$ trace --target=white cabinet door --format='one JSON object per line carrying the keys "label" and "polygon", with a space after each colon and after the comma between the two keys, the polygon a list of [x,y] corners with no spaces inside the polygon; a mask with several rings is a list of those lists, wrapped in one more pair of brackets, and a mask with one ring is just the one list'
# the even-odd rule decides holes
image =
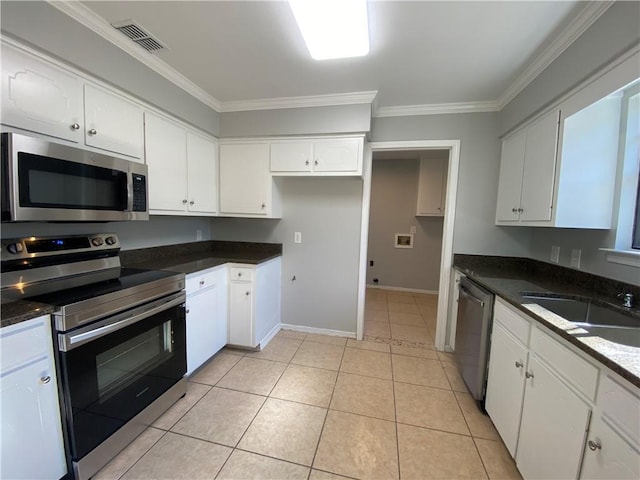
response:
{"label": "white cabinet door", "polygon": [[187,375],[190,375],[217,352],[216,347],[216,323],[221,320],[216,317],[217,309],[217,288],[214,286],[204,291],[188,296],[186,302],[187,366]]}
{"label": "white cabinet door", "polygon": [[313,156],[313,145],[310,141],[302,142],[275,142],[271,144],[271,150],[270,167],[272,172],[311,172]]}
{"label": "white cabinet door", "polygon": [[187,132],[186,142],[188,177],[188,211],[192,212],[210,214],[215,214],[217,210],[217,145],[213,142],[197,135]]}
{"label": "white cabinet door", "polygon": [[422,158],[420,161],[417,202],[417,210],[416,215],[421,216],[444,216],[444,197],[447,167],[447,163],[446,159],[438,159]]}
{"label": "white cabinet door", "polygon": [[520,222],[533,222],[550,221],[554,189],[559,112],[553,110],[527,129],[526,147],[522,185]]}
{"label": "white cabinet door", "polygon": [[607,480],[620,479],[631,480],[640,478],[640,452],[630,445],[606,423],[600,419],[593,419],[588,439],[593,442],[585,452],[580,478],[587,480]]}
{"label": "white cabinet door", "polygon": [[3,328],[0,332],[0,353],[2,357],[0,380],[0,478],[25,479],[57,479],[63,477],[67,472],[63,441],[57,382],[55,369],[49,316],[47,315]]}
{"label": "white cabinet door", "polygon": [[143,112],[140,106],[102,88],[87,84],[85,88],[85,143],[89,146],[130,156],[135,158],[142,159],[144,142],[143,127]]}
{"label": "white cabinet door", "polygon": [[337,139],[335,140],[319,140],[314,143],[314,155],[313,168],[314,172],[342,172],[357,171],[361,162],[362,150],[362,139]]}
{"label": "white cabinet door", "polygon": [[7,45],[2,44],[2,90],[1,98],[2,116],[1,120],[3,124],[75,142],[82,142],[84,126],[82,82],[79,78],[50,64]]}
{"label": "white cabinet door", "polygon": [[516,462],[520,471],[525,479],[564,479],[577,478],[582,457],[588,423],[591,409],[533,355],[530,359],[527,371],[531,376],[526,382],[526,388],[519,439],[516,456]]}
{"label": "white cabinet door", "polygon": [[145,117],[145,136],[146,162],[148,167],[149,203],[149,209],[161,212],[186,212],[187,198],[187,189],[186,138],[185,131],[178,125],[146,112]]}
{"label": "white cabinet door", "polygon": [[518,439],[525,386],[525,373],[528,353],[526,347],[514,338],[498,323],[494,322],[491,343],[491,347],[485,407],[495,426],[512,456],[515,456]]}
{"label": "white cabinet door", "polygon": [[229,295],[229,343],[233,345],[252,347],[256,346],[253,333],[253,288],[251,283],[247,282],[230,282]]}
{"label": "white cabinet door", "polygon": [[497,201],[496,222],[517,222],[519,219],[519,212],[521,196],[522,180],[525,157],[526,131],[521,131],[503,140],[501,158]]}
{"label": "white cabinet door", "polygon": [[269,169],[269,143],[256,143],[254,144],[228,144],[220,146],[220,212],[227,214],[240,214],[265,216],[270,212],[271,180]]}

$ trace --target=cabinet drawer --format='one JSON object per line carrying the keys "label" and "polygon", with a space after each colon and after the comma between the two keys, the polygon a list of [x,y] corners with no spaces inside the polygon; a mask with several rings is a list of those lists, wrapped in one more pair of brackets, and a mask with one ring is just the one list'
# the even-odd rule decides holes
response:
{"label": "cabinet drawer", "polygon": [[640,447],[640,400],[637,389],[634,393],[618,383],[607,374],[602,381],[597,403],[602,410],[604,416],[611,421],[618,427],[625,431],[635,442],[636,448]]}
{"label": "cabinet drawer", "polygon": [[25,363],[48,355],[53,340],[50,334],[50,318],[48,315],[3,328],[0,332],[1,352],[1,358],[2,374]]}
{"label": "cabinet drawer", "polygon": [[502,325],[520,341],[526,346],[529,344],[531,326],[529,321],[514,311],[500,300],[496,299],[494,307],[494,321],[496,321]]}
{"label": "cabinet drawer", "polygon": [[567,347],[558,342],[538,329],[534,329],[531,340],[531,349],[540,358],[563,377],[572,385],[591,400],[595,399],[598,376],[599,372],[597,368],[575,354]]}
{"label": "cabinet drawer", "polygon": [[186,283],[185,281],[187,295],[191,294],[198,291],[216,286],[216,270],[207,270],[205,271],[197,272],[190,275],[186,277]]}
{"label": "cabinet drawer", "polygon": [[253,269],[246,267],[230,267],[230,281],[244,281],[251,282],[253,278]]}

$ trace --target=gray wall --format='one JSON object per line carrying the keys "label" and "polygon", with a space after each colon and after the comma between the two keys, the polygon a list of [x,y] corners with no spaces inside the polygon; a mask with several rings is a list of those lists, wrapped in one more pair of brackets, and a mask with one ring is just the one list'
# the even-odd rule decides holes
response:
{"label": "gray wall", "polygon": [[105,81],[126,92],[158,107],[192,125],[214,135],[219,135],[219,116],[217,112],[193,97],[95,33],[45,2],[36,1],[16,2],[3,0],[0,5],[2,35],[6,34],[30,44],[38,49]]}
{"label": "gray wall", "polygon": [[[415,159],[394,160],[390,159],[374,159],[372,164],[371,197],[369,226],[368,259],[374,261],[374,267],[367,267],[367,284],[373,284],[374,277],[379,279],[379,285],[403,288],[438,291],[442,242],[443,217],[415,217],[416,209],[419,168],[419,160]],[[409,233],[410,226],[416,226],[413,249],[394,248],[395,233]]]}
{"label": "gray wall", "polygon": [[301,108],[222,113],[220,121],[220,137],[236,137],[279,135],[350,133],[361,133],[370,131],[371,108],[369,104],[348,105]]}
{"label": "gray wall", "polygon": [[[501,133],[510,129],[582,82],[595,72],[610,63],[626,50],[640,42],[640,2],[615,2],[596,22],[510,103],[500,113]],[[571,248],[582,249],[581,270],[607,277],[636,284],[640,281],[640,269],[608,262],[605,253],[598,250],[602,247],[613,248],[615,240],[615,230],[604,231],[543,228],[533,228],[531,247],[527,255],[540,260],[549,261],[551,246],[556,245],[561,247],[560,264],[569,267]],[[523,227],[510,227],[520,231]],[[640,65],[637,71],[640,77]],[[616,203],[614,211],[619,209]]]}
{"label": "gray wall", "polygon": [[[211,220],[213,239],[228,240],[275,242],[283,244],[282,270],[282,323],[292,324],[355,333],[356,326],[360,222],[361,214],[362,180],[358,178],[314,178],[293,177],[282,179],[283,220],[259,219],[217,218]],[[302,232],[302,244],[294,244],[294,232]]]}
{"label": "gray wall", "polygon": [[450,140],[457,139],[461,140],[459,172],[453,243],[454,253],[482,254],[512,256],[527,256],[530,250],[531,229],[502,227],[494,226],[496,205],[500,148],[500,143],[498,139],[498,115],[494,113],[472,113],[468,114],[436,115],[374,118],[371,138],[374,142],[408,140]]}
{"label": "gray wall", "polygon": [[183,217],[151,216],[149,221],[69,224],[53,223],[28,223],[2,224],[1,235],[3,239],[29,236],[33,235],[38,236],[65,235],[91,233],[113,232],[118,234],[123,250],[127,250],[148,247],[188,242],[193,242],[197,240],[197,230],[201,231],[203,240],[211,240],[211,226],[210,219],[206,217]]}

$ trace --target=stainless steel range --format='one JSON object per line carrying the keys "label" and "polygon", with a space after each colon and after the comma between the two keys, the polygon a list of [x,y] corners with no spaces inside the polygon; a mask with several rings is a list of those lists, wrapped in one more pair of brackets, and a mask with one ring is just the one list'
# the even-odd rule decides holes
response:
{"label": "stainless steel range", "polygon": [[178,399],[186,393],[185,275],[172,272],[122,268],[119,259],[120,242],[115,234],[89,235],[2,240],[2,301],[26,299],[56,306],[53,316],[54,344],[58,351],[57,363],[62,409],[68,452],[76,478],[85,479],[91,477]]}

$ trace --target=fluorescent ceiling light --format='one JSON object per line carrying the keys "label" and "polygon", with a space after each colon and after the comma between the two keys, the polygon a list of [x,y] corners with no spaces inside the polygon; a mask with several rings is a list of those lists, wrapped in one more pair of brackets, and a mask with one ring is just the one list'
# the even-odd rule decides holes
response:
{"label": "fluorescent ceiling light", "polygon": [[367,10],[367,0],[289,0],[289,3],[312,58],[319,60],[363,56],[369,52],[369,44]]}

